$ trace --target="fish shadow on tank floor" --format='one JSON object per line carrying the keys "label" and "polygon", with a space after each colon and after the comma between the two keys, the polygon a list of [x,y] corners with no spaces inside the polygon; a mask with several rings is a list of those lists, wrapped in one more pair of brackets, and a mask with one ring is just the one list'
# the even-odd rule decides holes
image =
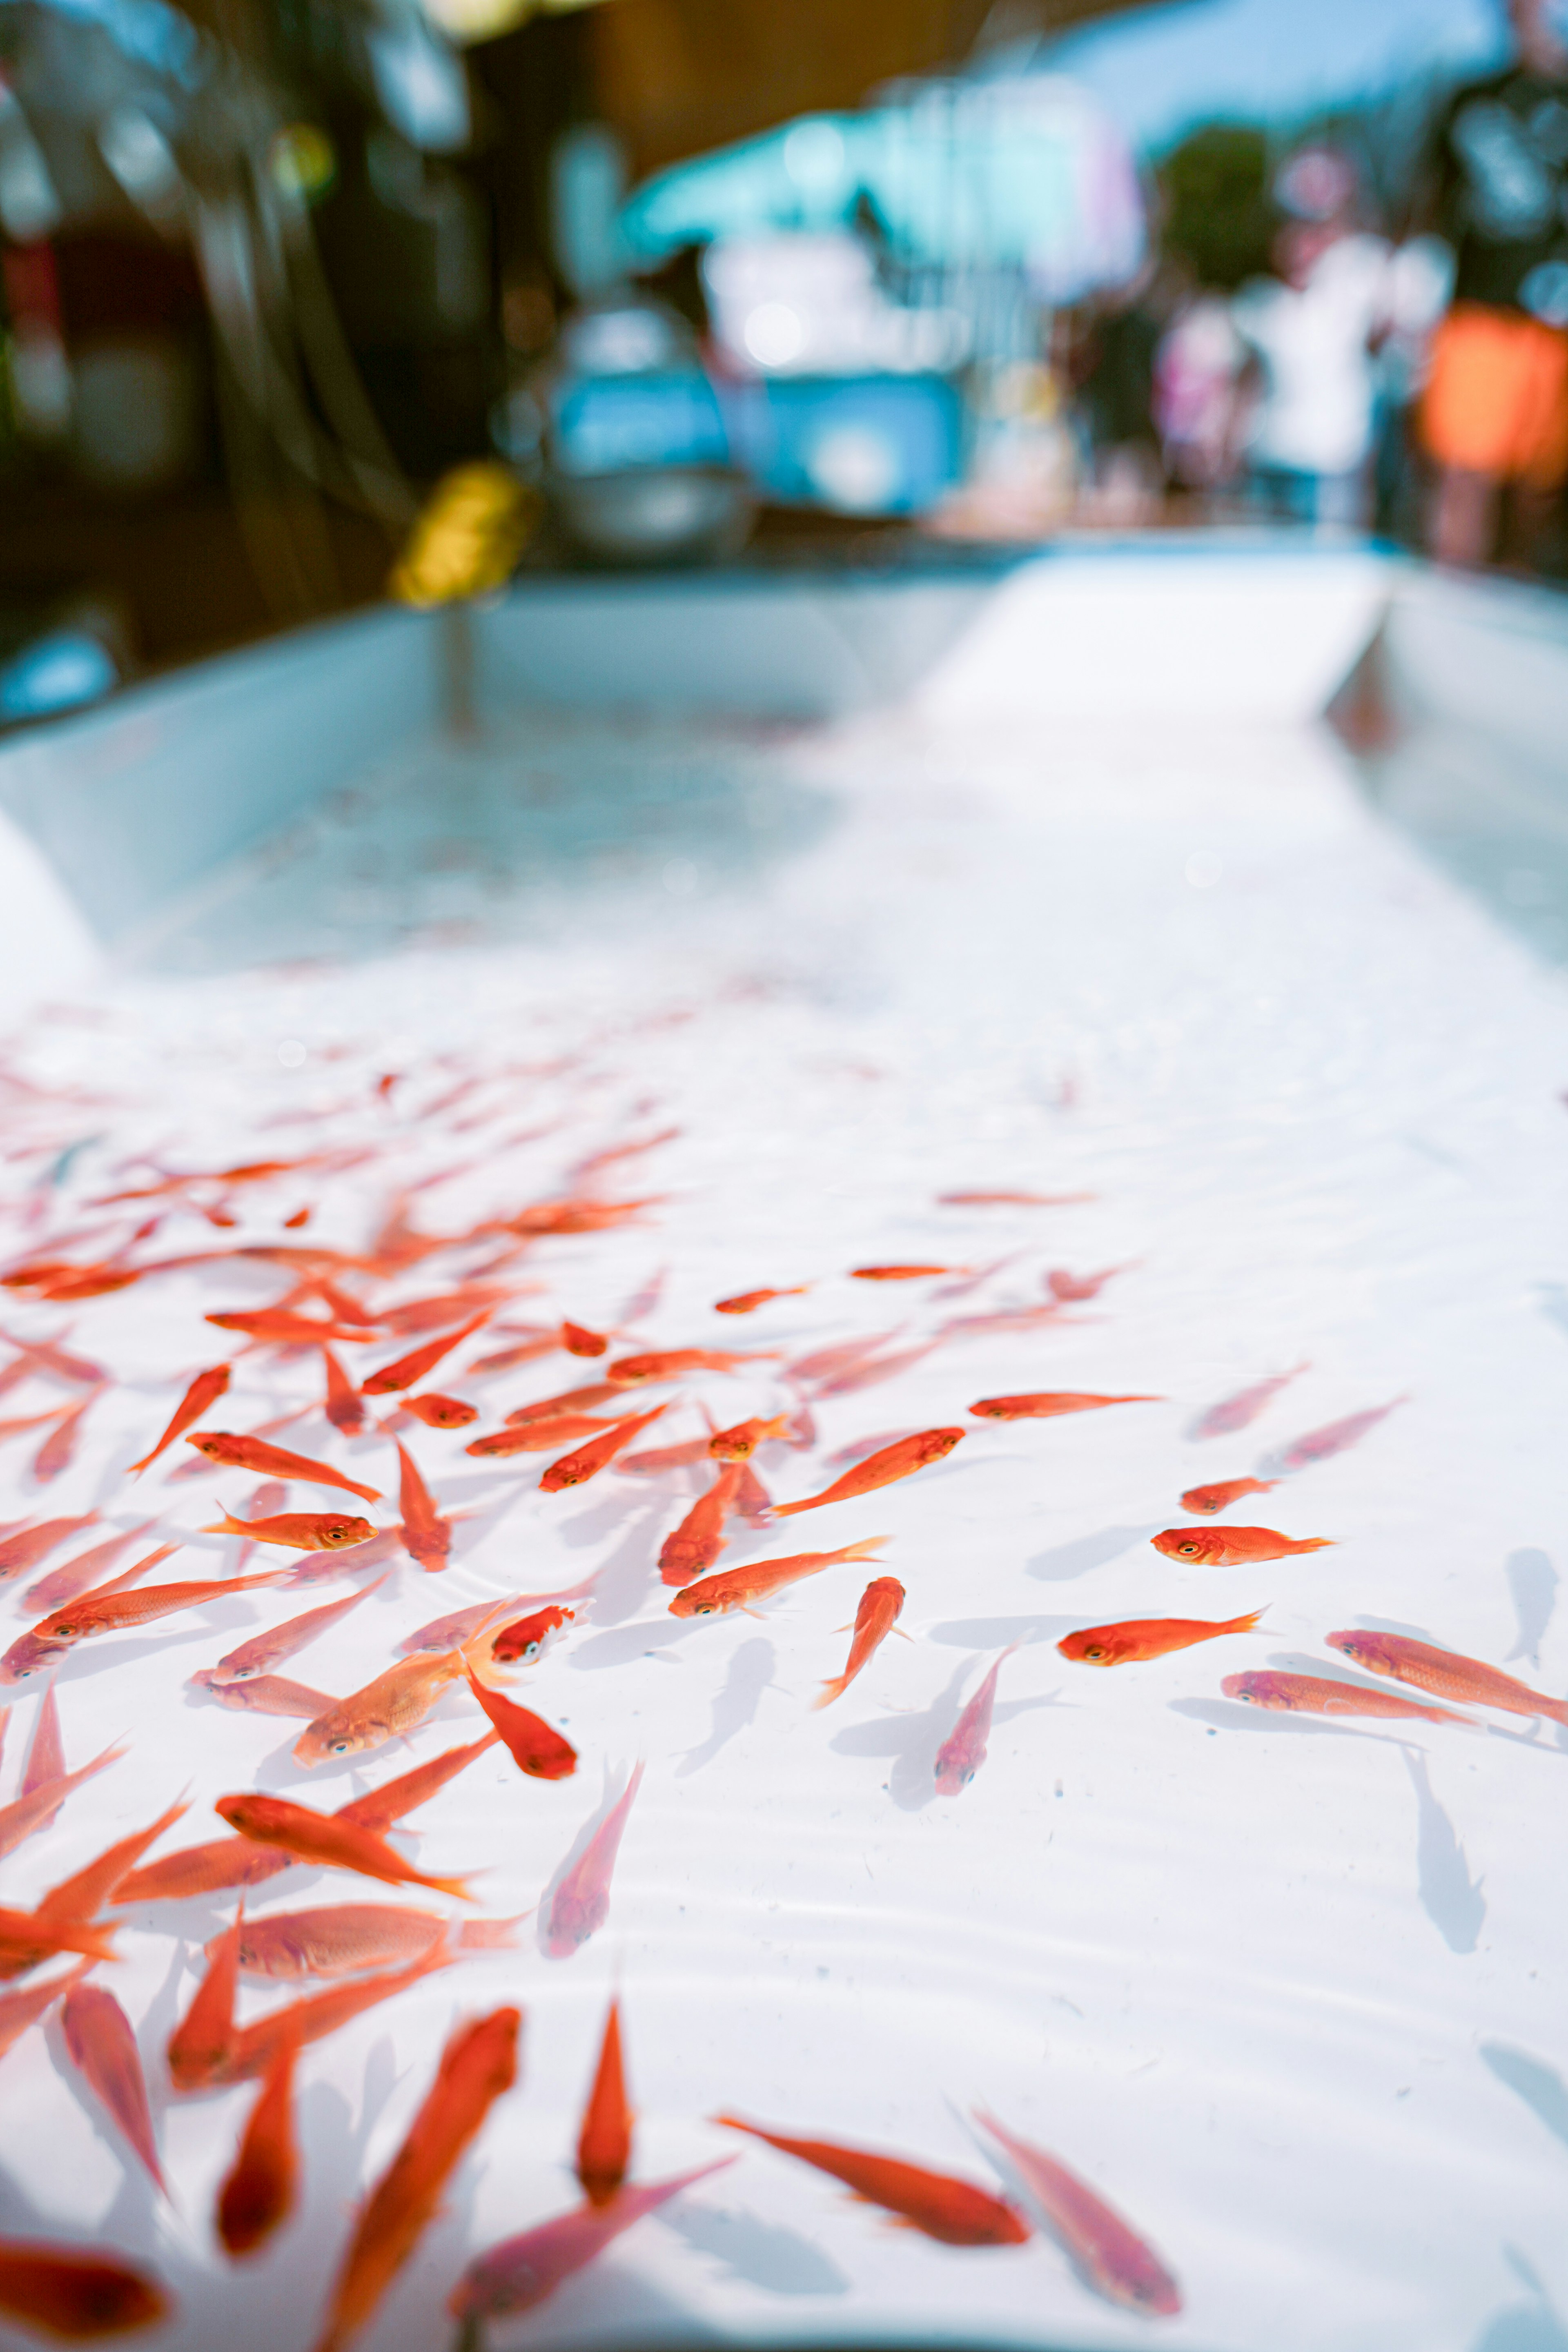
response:
{"label": "fish shadow on tank floor", "polygon": [[776,1660],[773,1642],[759,1634],[742,1642],[731,1654],[725,1681],[711,1700],[712,1722],[708,1739],[686,1752],[675,1773],[676,1779],[689,1777],[712,1760],[731,1739],[754,1721],[764,1690],[780,1687],[773,1680]]}
{"label": "fish shadow on tank floor", "polygon": [[1433,1793],[1426,1758],[1406,1747],[1403,1752],[1418,1805],[1417,1863],[1417,1892],[1421,1906],[1451,1951],[1463,1954],[1475,1951],[1487,1910],[1481,1879],[1471,1880],[1466,1852],[1446,1811]]}
{"label": "fish shadow on tank floor", "polygon": [[1532,2298],[1528,2304],[1512,2304],[1496,2315],[1476,2339],[1469,2352],[1568,2352],[1568,2330],[1539,2275],[1524,2255],[1511,2246],[1504,2248],[1505,2258]]}
{"label": "fish shadow on tank floor", "polygon": [[792,2229],[763,2221],[752,2214],[702,2203],[689,2197],[679,2200],[664,2217],[665,2224],[690,2248],[723,2264],[730,2274],[765,2292],[782,2295],[843,2295],[850,2291],[851,2282],[825,2253]]}
{"label": "fish shadow on tank floor", "polygon": [[[936,1800],[935,1769],[938,1751],[955,1727],[963,1706],[964,1687],[986,1664],[984,1654],[971,1654],[952,1674],[940,1696],[925,1711],[889,1712],[880,1717],[848,1726],[829,1743],[836,1752],[851,1756],[891,1759],[888,1792],[900,1811],[919,1811]],[[997,1701],[993,1711],[992,1734],[1015,1716],[1064,1704],[1053,1696]]]}
{"label": "fish shadow on tank floor", "polygon": [[1057,1581],[1073,1580],[1121,1556],[1137,1543],[1146,1542],[1160,1530],[1161,1522],[1152,1521],[1135,1526],[1111,1526],[1038,1553],[1026,1563],[1026,1572],[1037,1580]]}
{"label": "fish shadow on tank floor", "polygon": [[1544,2126],[1564,2147],[1568,2147],[1568,2085],[1552,2067],[1525,2052],[1505,2043],[1489,2041],[1479,2044],[1479,2054],[1492,2074],[1530,2107]]}

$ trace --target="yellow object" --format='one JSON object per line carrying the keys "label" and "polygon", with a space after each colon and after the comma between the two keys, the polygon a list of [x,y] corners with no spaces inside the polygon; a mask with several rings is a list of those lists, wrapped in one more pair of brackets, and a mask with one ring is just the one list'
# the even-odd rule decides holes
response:
{"label": "yellow object", "polygon": [[317,201],[331,190],[337,176],[337,158],[332,141],[325,130],[310,121],[297,121],[276,133],[269,149],[269,166],[276,184],[284,193],[310,204]]}
{"label": "yellow object", "polygon": [[543,505],[542,496],[496,461],[476,461],[452,469],[437,483],[411,530],[402,556],[388,582],[390,593],[401,601],[422,608],[468,599],[503,585],[539,522]]}
{"label": "yellow object", "polygon": [[562,14],[596,4],[598,0],[424,0],[425,13],[450,39],[464,45],[489,39],[518,26],[535,14]]}

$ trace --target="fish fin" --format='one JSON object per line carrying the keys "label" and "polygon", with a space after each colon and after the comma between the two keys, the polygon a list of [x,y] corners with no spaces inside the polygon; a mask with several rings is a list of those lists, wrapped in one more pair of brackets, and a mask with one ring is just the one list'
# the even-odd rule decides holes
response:
{"label": "fish fin", "polygon": [[1311,1538],[1293,1542],[1289,1548],[1291,1554],[1301,1554],[1314,1551],[1319,1549],[1331,1548],[1338,1539],[1321,1538]]}
{"label": "fish fin", "polygon": [[455,1876],[447,1877],[428,1876],[423,1879],[422,1883],[435,1890],[442,1892],[466,1902],[477,1902],[479,1898],[472,1893],[466,1879]]}
{"label": "fish fin", "polygon": [[1258,1609],[1230,1621],[1216,1630],[1224,1632],[1239,1632],[1255,1630],[1270,1604],[1265,1604]]}
{"label": "fish fin", "polygon": [[821,1695],[813,1701],[813,1712],[825,1707],[838,1698],[848,1685],[847,1677],[838,1676],[825,1682],[821,1688]]}
{"label": "fish fin", "polygon": [[250,1531],[247,1525],[226,1513],[221,1521],[201,1528],[200,1532],[212,1532],[234,1535],[248,1536]]}
{"label": "fish fin", "polygon": [[767,1622],[763,1613],[742,1603],[740,1613],[744,1613],[757,1622]]}
{"label": "fish fin", "polygon": [[836,1557],[842,1561],[874,1559],[879,1555],[880,1547],[891,1539],[888,1535],[861,1539],[840,1549]]}

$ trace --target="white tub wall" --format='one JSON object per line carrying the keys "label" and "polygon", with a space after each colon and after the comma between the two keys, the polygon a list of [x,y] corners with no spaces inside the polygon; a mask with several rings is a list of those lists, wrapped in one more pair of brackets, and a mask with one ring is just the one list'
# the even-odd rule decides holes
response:
{"label": "white tub wall", "polygon": [[1407,730],[1436,726],[1487,739],[1489,756],[1521,761],[1532,772],[1532,782],[1568,793],[1568,601],[1560,591],[1506,581],[1439,573],[1411,565],[1400,576],[1384,624],[1380,646],[1381,684],[1394,719]]}

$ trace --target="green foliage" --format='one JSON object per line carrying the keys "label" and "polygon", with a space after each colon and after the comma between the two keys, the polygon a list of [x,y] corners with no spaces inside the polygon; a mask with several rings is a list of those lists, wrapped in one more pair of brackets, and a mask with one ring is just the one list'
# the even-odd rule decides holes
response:
{"label": "green foliage", "polygon": [[1213,123],[1190,134],[1163,160],[1159,175],[1165,215],[1163,243],[1166,251],[1184,261],[1199,285],[1227,292],[1268,268],[1269,242],[1277,222],[1268,194],[1270,155],[1267,136],[1260,128],[1238,123]]}

